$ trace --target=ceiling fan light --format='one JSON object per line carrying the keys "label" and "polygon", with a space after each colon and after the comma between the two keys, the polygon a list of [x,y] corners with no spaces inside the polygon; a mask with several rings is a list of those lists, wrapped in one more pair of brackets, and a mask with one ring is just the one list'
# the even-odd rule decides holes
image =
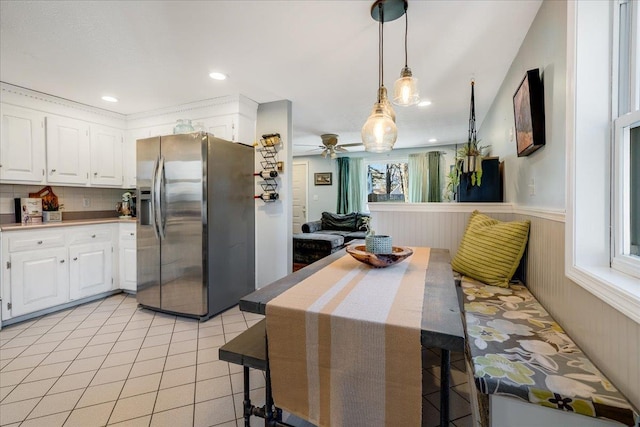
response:
{"label": "ceiling fan light", "polygon": [[401,72],[401,77],[394,83],[394,92],[393,103],[400,106],[412,106],[418,104],[420,100],[417,79],[413,77],[409,67],[404,67]]}
{"label": "ceiling fan light", "polygon": [[366,151],[371,152],[379,153],[391,151],[397,139],[397,127],[382,103],[376,103],[371,114],[363,126],[361,133],[363,143]]}

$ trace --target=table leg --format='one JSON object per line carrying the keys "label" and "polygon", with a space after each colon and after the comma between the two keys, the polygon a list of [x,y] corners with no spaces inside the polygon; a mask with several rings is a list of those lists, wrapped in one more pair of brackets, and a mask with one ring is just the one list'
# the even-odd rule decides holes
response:
{"label": "table leg", "polygon": [[440,389],[440,427],[448,427],[449,423],[449,409],[450,377],[450,351],[442,348],[441,353]]}
{"label": "table leg", "polygon": [[244,399],[243,403],[244,419],[244,427],[250,427],[250,420],[252,408],[250,397],[250,378],[249,367],[244,366],[243,372],[244,386]]}

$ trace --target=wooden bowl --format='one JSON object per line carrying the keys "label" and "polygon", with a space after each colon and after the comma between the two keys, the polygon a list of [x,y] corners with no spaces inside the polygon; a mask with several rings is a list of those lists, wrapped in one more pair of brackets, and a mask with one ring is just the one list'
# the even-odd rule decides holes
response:
{"label": "wooden bowl", "polygon": [[375,254],[367,252],[365,245],[359,245],[355,246],[349,246],[345,249],[352,257],[359,261],[376,268],[382,268],[387,267],[402,261],[413,254],[413,250],[407,247],[399,247],[393,246],[392,249],[393,252],[389,254]]}

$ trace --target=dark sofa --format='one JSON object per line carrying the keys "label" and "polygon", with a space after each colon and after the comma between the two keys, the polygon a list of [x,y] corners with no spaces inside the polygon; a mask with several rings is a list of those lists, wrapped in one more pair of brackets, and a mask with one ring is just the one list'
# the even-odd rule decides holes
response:
{"label": "dark sofa", "polygon": [[327,212],[323,212],[321,220],[304,223],[302,229],[303,233],[293,235],[293,256],[294,268],[310,264],[343,248],[345,244],[355,239],[364,239],[367,232],[367,226],[369,215],[361,213],[339,214],[335,214]]}
{"label": "dark sofa", "polygon": [[368,230],[366,224],[369,220],[369,214],[363,213],[336,214],[327,212],[323,212],[320,220],[316,221],[308,222],[302,225],[302,229],[303,233],[317,233],[329,235],[338,235],[344,237],[344,244],[355,239],[364,239]]}

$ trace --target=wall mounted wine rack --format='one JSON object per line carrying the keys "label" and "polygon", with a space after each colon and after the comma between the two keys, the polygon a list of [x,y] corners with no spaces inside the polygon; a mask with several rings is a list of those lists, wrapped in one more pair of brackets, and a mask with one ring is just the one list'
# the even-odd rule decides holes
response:
{"label": "wall mounted wine rack", "polygon": [[[259,148],[257,150],[263,158],[260,162],[264,174],[254,174],[263,180],[259,183],[264,193],[254,198],[259,198],[266,202],[275,202],[279,197],[277,190],[278,185],[276,180],[278,168],[278,161],[277,156],[278,148],[281,144],[281,138],[279,133],[262,135]],[[270,174],[270,172],[275,172],[275,174]]]}

